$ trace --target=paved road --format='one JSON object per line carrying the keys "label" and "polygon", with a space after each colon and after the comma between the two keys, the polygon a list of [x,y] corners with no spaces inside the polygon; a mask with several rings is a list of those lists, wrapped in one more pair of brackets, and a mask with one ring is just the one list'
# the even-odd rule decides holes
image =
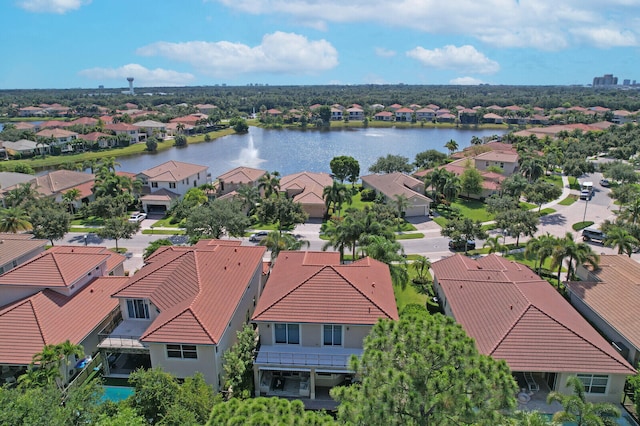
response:
{"label": "paved road", "polygon": [[[556,201],[544,206],[552,206],[557,212],[543,217],[537,235],[541,235],[547,232],[556,236],[563,236],[568,232],[572,232],[576,240],[581,240],[580,232],[573,231],[571,225],[584,219],[594,221],[596,225],[601,224],[604,220],[615,218],[614,212],[617,208],[608,194],[610,190],[599,185],[601,176],[598,172],[584,177],[579,181],[594,181],[595,196],[588,202],[580,200],[569,206],[558,205]],[[426,237],[420,239],[400,240],[407,254],[422,254],[434,261],[452,254],[448,247],[448,238],[440,236],[440,227],[432,221],[423,221],[417,220],[413,222],[419,232],[423,233]],[[129,240],[118,240],[118,246],[128,248],[128,258],[125,264],[125,269],[133,273],[142,267],[143,263],[142,254],[151,241],[161,238],[172,238],[175,243],[186,242],[186,237],[182,236],[171,237],[164,235],[152,235],[139,233]],[[55,244],[84,245],[87,234],[86,244],[112,247],[116,246],[114,240],[104,240],[94,234],[69,233]],[[319,239],[320,221],[299,225],[294,232],[310,242],[309,250],[320,250],[326,241]],[[597,243],[591,243],[596,253],[613,254],[614,250]],[[142,229],[149,229],[155,221],[151,219],[145,219],[142,224]],[[578,195],[578,191],[571,191],[565,187],[562,199],[571,192]],[[242,245],[255,245],[246,238],[242,238]],[[516,242],[513,238],[507,237],[505,242]],[[635,254],[631,256],[640,261],[640,254]],[[500,232],[496,230],[490,233],[497,236]],[[481,247],[483,242],[479,241],[477,247]],[[521,238],[521,243],[527,240]]]}

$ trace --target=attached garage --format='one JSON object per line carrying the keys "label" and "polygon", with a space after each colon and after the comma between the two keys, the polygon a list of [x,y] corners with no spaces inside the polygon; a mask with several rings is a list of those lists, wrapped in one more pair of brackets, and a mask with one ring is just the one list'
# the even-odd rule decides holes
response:
{"label": "attached garage", "polygon": [[155,192],[144,196],[140,198],[142,205],[142,209],[147,213],[163,213],[167,211],[170,207],[173,201],[174,200],[180,197],[178,194],[172,192],[165,189],[161,189]]}

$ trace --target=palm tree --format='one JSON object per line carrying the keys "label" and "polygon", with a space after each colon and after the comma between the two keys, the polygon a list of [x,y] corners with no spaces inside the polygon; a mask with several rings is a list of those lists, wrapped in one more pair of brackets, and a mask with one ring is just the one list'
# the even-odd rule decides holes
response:
{"label": "palm tree", "polygon": [[524,254],[527,258],[535,257],[536,262],[533,269],[537,269],[537,273],[540,274],[545,261],[549,257],[553,254],[554,249],[558,243],[558,239],[547,232],[546,234],[539,237],[533,238],[527,242]]}
{"label": "palm tree", "polygon": [[293,235],[289,233],[281,233],[277,231],[272,231],[262,240],[261,240],[259,244],[266,247],[271,253],[271,260],[274,261],[282,250],[300,250],[305,245],[309,248],[310,242],[302,239],[298,239]]}
{"label": "palm tree", "polygon": [[31,230],[33,227],[30,221],[29,215],[23,210],[17,207],[13,207],[0,210],[0,232],[15,233]]}
{"label": "palm tree", "polygon": [[451,202],[455,201],[455,200],[460,193],[462,189],[459,177],[453,174],[447,177],[442,189],[442,193],[447,201]]}
{"label": "palm tree", "polygon": [[71,214],[73,215],[74,213],[74,207],[75,201],[79,198],[81,194],[80,190],[76,188],[72,188],[64,193],[62,197],[62,200],[67,203],[68,206]]}
{"label": "palm tree", "polygon": [[454,152],[458,150],[458,144],[455,140],[451,139],[444,145],[449,151],[450,155],[454,153]]}
{"label": "palm tree", "polygon": [[100,168],[106,168],[107,170],[115,173],[116,169],[117,166],[118,168],[121,164],[120,163],[116,161],[115,157],[107,157],[103,159],[102,160],[100,164]]}
{"label": "palm tree", "polygon": [[545,170],[542,162],[540,158],[534,156],[530,156],[523,159],[520,165],[521,172],[523,176],[527,178],[528,182],[530,183],[536,180],[544,174]]}
{"label": "palm tree", "polygon": [[594,268],[598,268],[599,257],[592,249],[589,245],[583,242],[577,243],[575,242],[571,233],[567,232],[564,237],[558,239],[557,244],[552,253],[552,266],[558,267],[558,288],[560,288],[560,277],[563,261],[568,258],[567,264],[568,268],[567,275],[567,279],[570,280],[574,278],[576,267],[583,264],[588,263]]}
{"label": "palm tree", "polygon": [[321,250],[326,251],[330,247],[332,247],[339,252],[340,256],[340,263],[344,263],[344,253],[345,249],[349,246],[348,235],[346,231],[346,227],[342,226],[342,222],[330,226],[325,230],[324,235],[330,239],[322,246]]}
{"label": "palm tree", "polygon": [[425,192],[429,185],[432,189],[432,193],[431,198],[437,203],[439,193],[442,193],[442,189],[447,178],[451,173],[443,168],[436,168],[428,174],[425,178]]}
{"label": "palm tree", "polygon": [[20,207],[37,199],[40,195],[32,184],[33,183],[27,182],[29,183],[18,184],[15,188],[8,191],[5,197],[5,204],[9,207]]}
{"label": "palm tree", "polygon": [[622,208],[618,212],[618,217],[622,220],[628,223],[635,224],[640,220],[640,198],[635,197],[628,203],[624,204]]}
{"label": "palm tree", "polygon": [[60,365],[63,369],[63,376],[65,383],[71,378],[69,374],[69,365],[77,359],[84,357],[84,351],[81,345],[72,344],[68,339],[64,342],[56,345],[56,349],[60,355]]}
{"label": "palm tree", "polygon": [[327,210],[327,214],[332,205],[334,213],[337,211],[338,217],[340,217],[340,213],[341,207],[343,203],[351,204],[352,200],[351,191],[343,184],[339,182],[334,180],[331,186],[324,187],[323,192],[323,196]]}
{"label": "palm tree", "polygon": [[254,186],[250,185],[241,185],[237,190],[238,195],[241,201],[243,210],[246,207],[248,215],[252,215],[257,205],[260,201],[260,193],[258,188]]}
{"label": "palm tree", "polygon": [[620,417],[620,409],[609,403],[591,403],[586,401],[584,383],[576,376],[570,376],[567,380],[566,387],[573,387],[573,395],[566,395],[556,391],[550,392],[547,398],[547,403],[558,402],[563,406],[564,410],[558,412],[553,415],[553,421],[562,422],[573,422],[579,426],[600,425],[616,425],[615,419]]}
{"label": "palm tree", "polygon": [[263,191],[265,198],[270,198],[273,193],[277,196],[280,188],[280,174],[277,170],[271,173],[267,172],[259,178],[259,183],[258,188]]}
{"label": "palm tree", "polygon": [[606,236],[603,242],[605,246],[614,247],[618,247],[618,254],[626,254],[630,257],[636,247],[640,244],[638,240],[625,229],[619,226],[615,226],[608,229]]}
{"label": "palm tree", "polygon": [[502,252],[505,248],[505,246],[500,243],[500,236],[493,236],[495,237],[490,237],[486,239],[484,245],[483,243],[483,248],[489,248],[489,254],[498,252]]}
{"label": "palm tree", "polygon": [[392,281],[394,285],[399,286],[404,289],[408,280],[407,262],[404,256],[404,251],[401,244],[396,241],[390,240],[381,236],[373,236],[369,238],[369,244],[364,247],[364,251],[367,256],[380,261],[388,265]]}

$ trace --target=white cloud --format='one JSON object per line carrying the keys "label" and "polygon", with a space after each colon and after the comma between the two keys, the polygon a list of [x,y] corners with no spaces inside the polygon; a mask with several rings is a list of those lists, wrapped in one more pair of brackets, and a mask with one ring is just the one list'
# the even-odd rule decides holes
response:
{"label": "white cloud", "polygon": [[396,55],[396,51],[387,49],[386,48],[376,47],[375,50],[376,55],[380,57],[392,57]]}
{"label": "white cloud", "polygon": [[338,55],[336,49],[326,40],[309,41],[306,36],[290,33],[276,32],[264,36],[260,45],[253,47],[244,44],[225,41],[212,42],[194,41],[180,43],[158,42],[139,48],[136,53],[146,56],[162,56],[172,60],[189,63],[203,73],[218,77],[230,77],[245,73],[262,72],[293,74],[309,74],[334,68],[338,65]]}
{"label": "white cloud", "polygon": [[136,86],[152,87],[157,86],[184,86],[196,79],[194,75],[160,68],[150,69],[138,64],[128,64],[118,68],[100,68],[98,67],[79,71],[79,75],[88,78],[101,81],[106,80],[120,80],[125,86],[125,79],[128,77],[134,77]]}
{"label": "white cloud", "polygon": [[627,30],[620,30],[612,28],[594,28],[590,27],[588,28],[576,29],[572,31],[578,38],[583,40],[587,44],[592,44],[600,48],[623,47],[634,46],[638,44],[638,39],[635,34]]}
{"label": "white cloud", "polygon": [[483,81],[472,77],[466,76],[468,77],[461,77],[453,79],[449,81],[449,84],[454,85],[478,85],[483,84]]}
{"label": "white cloud", "polygon": [[626,28],[635,37],[624,37],[625,42],[633,41],[638,45],[639,33],[634,21],[640,14],[640,3],[636,0],[614,0],[607,2],[592,0],[520,0],[460,0],[452,1],[414,0],[351,0],[347,2],[336,0],[207,0],[219,2],[230,8],[257,15],[264,14],[290,15],[299,23],[311,20],[332,23],[347,23],[370,22],[378,23],[391,27],[408,28],[431,34],[468,36],[492,45],[502,47],[532,47],[542,50],[560,50],[575,44],[590,42],[600,48],[599,37],[575,39],[574,31],[581,28],[608,27],[624,36]]}
{"label": "white cloud", "polygon": [[21,0],[16,4],[20,7],[30,12],[63,14],[71,10],[77,10],[82,6],[90,3],[92,0]]}
{"label": "white cloud", "polygon": [[473,46],[465,45],[458,47],[452,45],[448,45],[441,48],[436,48],[431,51],[419,46],[407,52],[407,56],[417,60],[425,66],[434,68],[455,70],[461,72],[466,72],[486,74],[496,73],[500,68],[498,63],[488,58],[483,54],[477,51]]}

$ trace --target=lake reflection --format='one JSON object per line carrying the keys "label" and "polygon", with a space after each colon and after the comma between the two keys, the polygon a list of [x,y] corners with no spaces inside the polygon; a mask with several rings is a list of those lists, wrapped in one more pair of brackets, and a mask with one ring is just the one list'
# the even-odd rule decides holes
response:
{"label": "lake reflection", "polygon": [[276,170],[285,175],[302,171],[321,172],[330,172],[329,162],[333,157],[341,155],[350,155],[360,162],[361,174],[367,174],[369,166],[379,158],[388,154],[408,156],[410,162],[414,161],[416,154],[429,149],[434,149],[445,152],[444,144],[451,139],[455,140],[461,149],[469,145],[472,136],[482,137],[497,134],[501,135],[505,131],[490,130],[370,128],[326,131],[270,130],[255,127],[251,127],[248,134],[234,134],[205,143],[196,144],[181,148],[174,148],[154,154],[117,158],[121,166],[118,170],[138,172],[170,160],[174,160],[204,165],[208,165],[213,178],[239,165],[264,169],[270,171]]}

